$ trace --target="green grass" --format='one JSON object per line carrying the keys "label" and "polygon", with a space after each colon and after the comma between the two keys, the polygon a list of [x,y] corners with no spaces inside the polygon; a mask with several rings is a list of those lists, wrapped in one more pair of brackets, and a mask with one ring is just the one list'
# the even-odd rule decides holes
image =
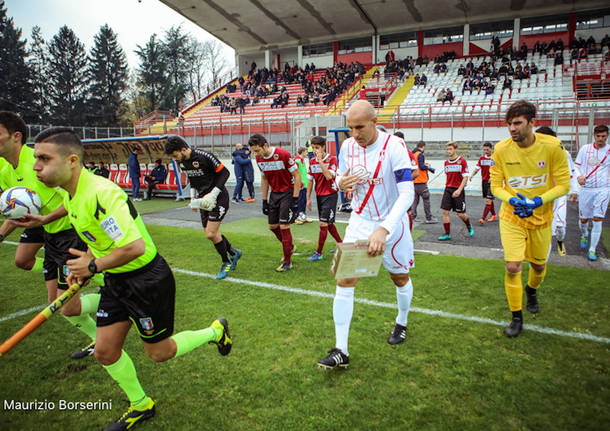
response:
{"label": "green grass", "polygon": [[610,228],[605,227],[602,231],[602,241],[604,246],[607,253],[610,253]]}
{"label": "green grass", "polygon": [[175,201],[174,198],[160,198],[156,197],[151,200],[146,200],[134,202],[137,209],[140,214],[147,214],[165,210],[187,206],[189,202],[183,201]]}
{"label": "green grass", "polygon": [[[259,235],[267,238],[271,238],[275,239],[275,235],[268,228],[268,223],[265,217],[254,217],[227,223],[222,223],[222,233],[248,234],[255,232]],[[293,238],[307,244],[317,244],[319,225],[318,221],[299,225],[295,224],[291,226],[291,230]],[[335,223],[337,229],[343,238],[347,223]],[[415,241],[425,233],[425,231],[415,229],[412,233],[413,240]],[[327,241],[333,242],[332,236],[329,233]]]}
{"label": "green grass", "polygon": [[[231,355],[222,358],[213,346],[203,346],[183,357],[159,365],[144,356],[140,340],[131,331],[125,347],[135,363],[144,388],[157,402],[157,417],[135,428],[139,430],[387,430],[601,430],[609,423],[610,345],[529,331],[510,341],[501,335],[501,327],[413,312],[409,316],[408,341],[397,347],[385,343],[396,315],[392,309],[356,303],[350,338],[351,367],[345,371],[320,371],[314,364],[334,343],[332,300],[177,273],[175,331],[205,327],[219,314],[228,317],[235,344]],[[126,408],[124,394],[92,357],[76,363],[67,357],[86,338],[57,315],[0,360],[1,400],[95,401],[112,399],[113,411],[2,411],[2,430],[101,429]],[[509,319],[503,285],[502,261],[420,255],[412,272],[415,292],[412,306],[501,320]],[[610,338],[608,272],[551,266],[540,293],[541,311],[535,321],[527,314],[526,323],[567,331],[579,331]],[[227,224],[226,236],[245,253],[232,277],[330,293],[336,288],[328,273],[329,255],[317,263],[306,262],[315,245],[300,240],[293,271],[282,275],[273,271],[281,256],[281,245],[266,234],[237,233]],[[219,262],[212,245],[198,232],[180,228],[149,227],[158,248],[172,266],[204,273],[216,273]],[[1,245],[0,270],[4,275],[0,297],[0,317],[44,302],[46,295],[39,276],[12,268],[13,246]],[[385,270],[376,278],[362,279],[355,296],[394,304],[395,292]],[[33,314],[0,322],[0,339],[5,339],[31,318]]]}

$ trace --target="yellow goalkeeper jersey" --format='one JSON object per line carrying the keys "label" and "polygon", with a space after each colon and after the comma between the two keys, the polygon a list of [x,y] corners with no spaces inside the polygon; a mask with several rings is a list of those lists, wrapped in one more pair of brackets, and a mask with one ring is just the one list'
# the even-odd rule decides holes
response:
{"label": "yellow goalkeeper jersey", "polygon": [[[535,143],[527,148],[522,148],[511,138],[498,142],[495,146],[492,157],[495,163],[490,170],[491,175],[490,179],[492,194],[503,201],[500,212],[500,219],[528,229],[544,228],[551,224],[553,217],[553,200],[568,193],[570,184],[570,176],[567,159],[558,139],[549,135],[535,133]],[[521,218],[513,213],[515,208],[507,201],[516,196],[518,192],[529,198],[542,197],[543,206],[535,209],[532,216],[525,218]]]}

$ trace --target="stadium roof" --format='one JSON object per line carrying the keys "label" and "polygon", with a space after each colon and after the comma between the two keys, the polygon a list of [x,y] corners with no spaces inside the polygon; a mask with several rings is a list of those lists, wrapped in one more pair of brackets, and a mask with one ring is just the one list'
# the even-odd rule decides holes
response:
{"label": "stadium roof", "polygon": [[360,36],[433,28],[471,23],[490,22],[520,17],[544,15],[607,7],[607,1],[591,0],[160,0],[165,4],[195,23],[240,53],[342,39]]}

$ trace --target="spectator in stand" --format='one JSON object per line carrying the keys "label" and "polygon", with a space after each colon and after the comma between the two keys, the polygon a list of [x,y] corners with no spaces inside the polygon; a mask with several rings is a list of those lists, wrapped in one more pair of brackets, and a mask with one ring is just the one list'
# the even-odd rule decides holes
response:
{"label": "spectator in stand", "polygon": [[557,65],[562,65],[564,64],[564,60],[563,53],[564,52],[560,51],[555,55],[554,63],[555,67]]}
{"label": "spectator in stand", "polygon": [[505,74],[505,79],[503,85],[503,90],[506,89],[512,89],[512,80],[506,75]]}
{"label": "spectator in stand", "polygon": [[427,78],[425,74],[423,72],[420,78],[420,85],[423,85],[424,87],[425,88],[427,84]]}
{"label": "spectator in stand", "polygon": [[470,94],[472,94],[472,90],[471,81],[469,78],[465,78],[462,90],[462,94],[463,96],[466,91],[469,91]]}
{"label": "spectator in stand", "polygon": [[145,180],[148,184],[148,191],[145,197],[146,200],[151,200],[153,195],[153,191],[156,184],[164,184],[167,172],[165,167],[162,163],[162,159],[157,159],[155,162],[155,166],[152,170],[150,175],[145,176]]}
{"label": "spectator in stand", "polygon": [[[414,86],[416,86],[420,85],[420,78],[419,74],[416,74],[414,78]],[[361,97],[360,97],[361,99],[363,98]]]}
{"label": "spectator in stand", "polygon": [[105,163],[103,162],[99,162],[98,167],[99,168],[95,169],[94,174],[101,176],[105,178],[109,178],[109,174],[110,174],[109,170],[105,167]]}
{"label": "spectator in stand", "polygon": [[143,200],[138,197],[140,186],[140,177],[141,175],[140,164],[137,157],[140,152],[140,148],[135,147],[132,151],[128,158],[128,168],[129,176],[131,180],[132,184],[132,197],[134,201],[139,201]]}
{"label": "spectator in stand", "polygon": [[93,173],[96,169],[95,163],[92,161],[89,162],[88,161],[85,167],[87,170]]}
{"label": "spectator in stand", "polygon": [[445,97],[443,100],[443,106],[445,101],[449,102],[451,105],[454,99],[454,96],[451,90],[452,89],[447,88]]}
{"label": "spectator in stand", "polygon": [[578,58],[581,59],[586,59],[588,56],[588,50],[586,47],[582,47],[578,52]]}
{"label": "spectator in stand", "polygon": [[489,95],[493,94],[495,89],[495,86],[492,82],[488,83],[485,89],[485,95]]}
{"label": "spectator in stand", "polygon": [[610,50],[610,36],[607,34],[606,33],[603,39],[602,38],[601,45],[600,43],[602,50],[604,47],[608,47]]}

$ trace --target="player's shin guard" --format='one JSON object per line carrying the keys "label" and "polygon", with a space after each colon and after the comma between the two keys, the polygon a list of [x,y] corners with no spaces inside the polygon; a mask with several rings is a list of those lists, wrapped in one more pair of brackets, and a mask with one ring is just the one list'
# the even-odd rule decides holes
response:
{"label": "player's shin guard", "polygon": [[511,311],[518,311],[522,309],[522,301],[523,289],[521,277],[521,270],[517,273],[511,273],[506,270],[505,277],[505,289],[509,305]]}
{"label": "player's shin guard", "polygon": [[131,359],[126,352],[122,350],[120,358],[113,364],[103,366],[111,377],[116,381],[127,396],[132,406],[139,407],[139,404],[143,404],[148,402],[146,395],[141,386],[133,363]]}
{"label": "player's shin guard", "polygon": [[229,259],[227,255],[227,249],[225,241],[221,239],[219,242],[214,244],[214,248],[215,247],[217,252],[221,257],[222,261],[228,263]]}
{"label": "player's shin guard", "polygon": [[278,241],[282,242],[282,235],[280,227],[275,227],[277,228],[270,229],[275,235],[278,240]]}
{"label": "player's shin guard", "polygon": [[42,258],[36,257],[35,260],[35,262],[31,270],[33,272],[39,273],[43,273],[44,269],[44,259]]}
{"label": "player's shin guard", "polygon": [[589,250],[594,251],[595,251],[601,235],[602,229],[602,221],[594,221],[592,222],[593,226],[591,232],[591,238],[590,243]]}
{"label": "player's shin guard", "polygon": [[291,232],[290,227],[286,229],[281,229],[283,253],[284,255],[284,262],[291,263],[291,258],[293,247],[293,241]]}
{"label": "player's shin guard", "polygon": [[407,325],[408,314],[413,295],[413,287],[411,279],[402,287],[396,286],[396,293],[398,309],[398,314],[396,318],[396,323],[406,327]]}
{"label": "player's shin guard", "polygon": [[588,227],[589,222],[587,221],[586,223],[582,223],[580,219],[579,219],[578,223],[582,236],[587,237],[588,237],[589,232]]}
{"label": "player's shin guard", "polygon": [[216,341],[222,333],[219,329],[213,327],[209,327],[201,330],[191,331],[185,331],[175,334],[171,337],[176,344],[176,353],[174,357],[179,357],[202,345],[211,341]]}
{"label": "player's shin guard", "polygon": [[70,323],[88,336],[94,341],[96,340],[96,321],[89,315],[97,311],[99,305],[101,294],[89,294],[81,296],[81,314],[77,316],[64,316]]}
{"label": "player's shin guard", "polygon": [[335,297],[333,303],[333,318],[335,327],[336,343],[336,348],[340,349],[345,355],[349,355],[348,350],[348,344],[349,330],[353,313],[354,297],[354,288],[337,286]]}
{"label": "player's shin guard", "polygon": [[328,225],[328,230],[331,235],[335,240],[337,243],[341,243],[342,241],[341,237],[334,223]]}
{"label": "player's shin guard", "polygon": [[538,289],[540,286],[546,274],[547,270],[546,265],[543,271],[539,272],[535,271],[533,267],[530,266],[528,274],[528,286],[529,286],[533,289]]}
{"label": "player's shin guard", "polygon": [[225,236],[221,234],[222,240],[224,241],[227,252],[230,256],[232,256],[234,255],[236,251],[233,247],[229,241]]}
{"label": "player's shin guard", "polygon": [[322,252],[327,236],[329,230],[328,226],[320,226],[320,227],[317,252],[318,254],[322,254]]}

